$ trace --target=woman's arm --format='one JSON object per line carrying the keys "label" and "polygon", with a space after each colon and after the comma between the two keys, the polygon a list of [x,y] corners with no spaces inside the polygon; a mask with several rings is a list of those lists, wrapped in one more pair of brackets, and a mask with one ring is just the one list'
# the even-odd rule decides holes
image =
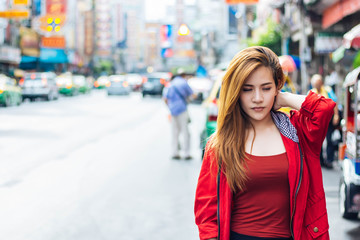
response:
{"label": "woman's arm", "polygon": [[300,110],[302,103],[305,101],[306,95],[302,95],[294,94],[286,92],[279,92],[277,96],[275,101],[274,108],[276,110],[280,109],[282,107],[288,107],[292,108],[296,110]]}
{"label": "woman's arm", "polygon": [[303,140],[303,145],[307,145],[316,155],[320,155],[321,146],[327,132],[328,126],[334,111],[333,110],[336,104],[333,100],[324,97],[311,91],[310,91],[307,96],[299,95],[288,93],[279,93],[273,108],[288,106],[294,109],[290,113],[290,119],[297,131],[298,136]]}
{"label": "woman's arm", "polygon": [[217,239],[218,232],[217,219],[217,169],[215,161],[215,157],[213,152],[210,148],[209,145],[210,139],[207,145],[200,173],[196,190],[195,203],[194,209],[195,213],[195,221],[198,226],[199,230],[200,239]]}

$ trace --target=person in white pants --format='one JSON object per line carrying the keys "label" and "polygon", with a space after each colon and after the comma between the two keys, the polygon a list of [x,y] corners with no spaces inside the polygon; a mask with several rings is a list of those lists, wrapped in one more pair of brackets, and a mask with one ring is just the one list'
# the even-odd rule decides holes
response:
{"label": "person in white pants", "polygon": [[189,118],[188,111],[185,111],[180,114],[176,116],[172,116],[171,120],[172,136],[172,155],[174,158],[178,158],[176,157],[181,155],[179,153],[180,147],[179,149],[180,144],[179,139],[180,135],[183,137],[184,143],[183,149],[185,157],[188,158],[190,157],[190,134],[188,126],[189,120]]}
{"label": "person in white pants", "polygon": [[[183,72],[178,75],[171,80],[170,86],[165,89],[163,93],[163,98],[169,109],[171,113],[172,142],[172,159],[180,159],[180,146],[183,147],[184,155],[187,160],[191,159],[190,150],[190,135],[188,127],[189,121],[189,117],[187,109],[187,104],[189,100],[193,95],[193,91],[188,84],[185,78],[185,73]],[[183,146],[179,144],[179,140],[180,134],[183,138],[184,142]]]}

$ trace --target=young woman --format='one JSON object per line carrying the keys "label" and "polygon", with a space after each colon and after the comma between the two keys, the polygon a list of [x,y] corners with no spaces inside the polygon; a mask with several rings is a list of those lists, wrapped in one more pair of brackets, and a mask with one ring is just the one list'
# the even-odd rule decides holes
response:
{"label": "young woman", "polygon": [[[327,214],[319,156],[322,143],[326,134],[328,124],[332,116],[335,103],[331,100],[311,92],[306,96],[287,93],[280,91],[284,83],[284,76],[277,56],[267,47],[250,47],[239,52],[233,59],[223,79],[220,95],[220,102],[216,133],[210,139],[206,149],[196,191],[195,208],[195,219],[199,229],[200,239],[235,240],[285,239],[302,240],[314,239],[321,240],[329,240]],[[293,108],[289,116],[276,110],[282,107],[289,107]]]}

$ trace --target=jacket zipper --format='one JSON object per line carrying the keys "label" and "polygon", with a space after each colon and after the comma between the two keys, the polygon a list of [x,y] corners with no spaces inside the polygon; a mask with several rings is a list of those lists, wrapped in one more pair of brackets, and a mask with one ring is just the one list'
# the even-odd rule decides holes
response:
{"label": "jacket zipper", "polygon": [[292,237],[295,240],[292,224],[296,206],[296,198],[301,184],[303,168],[303,157],[301,148],[299,143],[298,142],[298,146],[300,153],[300,175],[298,183],[295,194],[294,201],[294,206],[291,217],[290,222],[290,229]]}
{"label": "jacket zipper", "polygon": [[218,232],[218,238],[216,239],[220,240],[220,193],[219,195],[220,191],[220,179],[221,167],[219,167],[217,179],[217,216]]}

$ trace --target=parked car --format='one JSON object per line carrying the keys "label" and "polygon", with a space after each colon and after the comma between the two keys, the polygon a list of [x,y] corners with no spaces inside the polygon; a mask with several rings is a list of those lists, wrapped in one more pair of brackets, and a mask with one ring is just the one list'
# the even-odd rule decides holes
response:
{"label": "parked car", "polygon": [[0,104],[6,107],[16,105],[20,105],[22,101],[22,97],[21,88],[17,86],[16,87],[16,83],[15,79],[10,78],[5,75],[1,74],[0,77]]}
{"label": "parked car", "polygon": [[126,75],[126,79],[129,84],[129,85],[133,92],[134,91],[139,91],[141,88],[143,80],[142,76],[138,74],[130,73]]}
{"label": "parked car", "polygon": [[55,78],[56,78],[55,73],[51,72],[35,72],[31,73],[26,73],[23,79],[20,80],[20,85],[22,88],[22,99],[30,99],[30,101],[34,101],[37,98],[42,98],[48,101],[51,100],[55,100],[59,98],[58,89]]}
{"label": "parked car", "polygon": [[101,89],[106,88],[106,87],[109,83],[109,77],[104,75],[105,76],[102,76],[98,77],[96,81],[94,83],[94,87],[98,89]]}
{"label": "parked car", "polygon": [[109,95],[126,95],[130,94],[131,90],[129,84],[126,79],[126,75],[111,75],[109,78],[109,82],[106,87],[107,93]]}
{"label": "parked car", "polygon": [[196,96],[196,97],[194,100],[194,101],[199,102],[201,102],[208,97],[213,84],[213,82],[209,79],[207,78],[193,77],[188,79],[188,83],[191,88]]}
{"label": "parked car", "polygon": [[73,75],[73,81],[76,86],[77,86],[80,93],[89,93],[91,90],[91,86],[88,80],[85,76],[81,75]]}
{"label": "parked car", "polygon": [[79,87],[74,81],[73,75],[70,73],[66,73],[59,75],[56,79],[56,83],[59,89],[59,93],[69,96],[74,96],[79,94]]}
{"label": "parked car", "polygon": [[164,87],[169,80],[170,82],[171,75],[170,73],[162,72],[154,72],[156,73],[147,74],[149,75],[145,76],[143,85],[142,92],[143,97],[145,97],[147,95],[162,95],[162,90],[163,92]]}

